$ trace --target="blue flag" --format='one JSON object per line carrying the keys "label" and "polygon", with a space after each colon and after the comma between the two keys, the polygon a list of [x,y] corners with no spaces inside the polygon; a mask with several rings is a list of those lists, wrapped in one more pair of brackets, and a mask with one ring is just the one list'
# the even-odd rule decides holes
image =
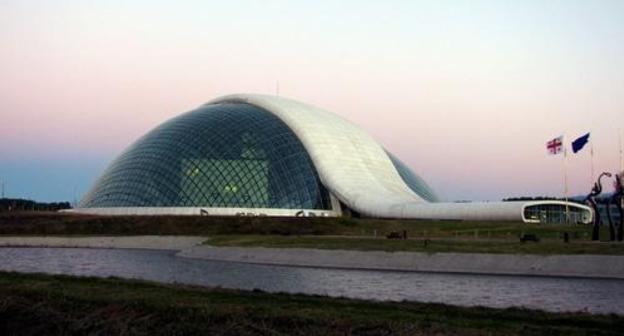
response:
{"label": "blue flag", "polygon": [[588,133],[578,138],[572,142],[572,148],[574,153],[576,153],[582,149],[588,141],[590,136],[590,133]]}

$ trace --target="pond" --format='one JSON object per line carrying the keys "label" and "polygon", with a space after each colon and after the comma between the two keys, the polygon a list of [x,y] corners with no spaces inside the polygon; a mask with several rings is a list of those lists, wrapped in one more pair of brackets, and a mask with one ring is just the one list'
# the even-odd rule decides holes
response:
{"label": "pond", "polygon": [[624,280],[482,275],[426,273],[333,269],[275,266],[201,260],[176,257],[175,252],[155,250],[62,248],[0,248],[0,270],[104,277],[113,276],[125,278],[150,280],[168,283],[177,283],[250,290],[255,289],[272,292],[302,293],[377,300],[433,302],[467,306],[508,307],[522,307],[552,311],[586,311],[594,313],[611,313],[624,314]]}

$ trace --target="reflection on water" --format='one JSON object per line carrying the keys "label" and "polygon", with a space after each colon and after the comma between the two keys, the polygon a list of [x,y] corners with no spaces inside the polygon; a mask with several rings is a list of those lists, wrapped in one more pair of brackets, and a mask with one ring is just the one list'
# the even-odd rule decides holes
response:
{"label": "reflection on water", "polygon": [[96,276],[112,276],[160,281],[170,283],[178,283],[244,289],[259,289],[271,292],[281,292],[315,294],[379,300],[405,300],[471,306],[505,307],[518,306],[555,311],[587,311],[597,313],[612,313],[624,314],[624,280],[617,280],[473,275],[343,270],[259,265],[200,260],[175,257],[175,253],[166,251],[63,248],[0,248],[0,269],[13,271]]}

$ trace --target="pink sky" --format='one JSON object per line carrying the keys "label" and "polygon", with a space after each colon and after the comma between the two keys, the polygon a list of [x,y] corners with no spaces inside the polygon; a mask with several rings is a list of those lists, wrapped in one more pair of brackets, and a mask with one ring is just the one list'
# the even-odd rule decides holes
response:
{"label": "pink sky", "polygon": [[[177,5],[148,2],[89,3],[81,1],[3,1],[0,5],[0,180],[19,180],[20,163],[31,157],[72,157],[74,166],[108,161],[139,136],[169,118],[221,95],[233,93],[275,93],[278,80],[281,95],[326,108],[363,127],[431,184],[445,200],[498,198],[523,195],[562,195],[562,158],[546,155],[545,142],[565,132],[568,141],[591,130],[595,156],[595,171],[615,171],[619,168],[618,133],[624,126],[624,2],[602,1],[435,2],[399,1],[386,5],[358,1],[336,4],[332,2],[236,1],[226,3],[192,2]],[[589,150],[569,157],[570,194],[586,194],[590,187]],[[37,184],[12,185],[14,195],[53,198],[48,191],[39,193]],[[90,180],[78,184],[78,194],[87,191]],[[101,164],[88,174],[94,179],[100,172]],[[41,160],[41,170],[46,170],[46,160]],[[65,189],[57,197],[68,195]]]}

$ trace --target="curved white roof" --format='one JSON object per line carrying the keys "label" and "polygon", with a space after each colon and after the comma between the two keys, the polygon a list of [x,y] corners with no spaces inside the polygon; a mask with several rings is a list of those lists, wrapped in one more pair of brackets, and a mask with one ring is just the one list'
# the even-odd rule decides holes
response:
{"label": "curved white roof", "polygon": [[207,103],[235,102],[251,104],[262,108],[274,114],[290,127],[300,140],[308,152],[317,170],[321,181],[330,192],[351,208],[363,214],[376,217],[388,217],[388,206],[405,203],[426,203],[426,201],[417,195],[405,184],[382,146],[360,128],[333,113],[289,99],[279,97],[262,95],[239,94],[222,97]]}
{"label": "curved white roof", "polygon": [[[281,119],[298,137],[308,152],[318,172],[321,181],[329,191],[350,208],[364,215],[374,217],[473,220],[524,220],[524,210],[526,206],[542,204],[558,204],[563,202],[488,202],[466,203],[429,203],[412,191],[401,178],[382,146],[363,130],[342,118],[325,110],[289,99],[275,96],[248,94],[235,94],[211,100],[208,104],[223,103],[246,103],[265,109]],[[568,202],[570,207],[580,208],[591,215],[591,211],[588,207]]]}

